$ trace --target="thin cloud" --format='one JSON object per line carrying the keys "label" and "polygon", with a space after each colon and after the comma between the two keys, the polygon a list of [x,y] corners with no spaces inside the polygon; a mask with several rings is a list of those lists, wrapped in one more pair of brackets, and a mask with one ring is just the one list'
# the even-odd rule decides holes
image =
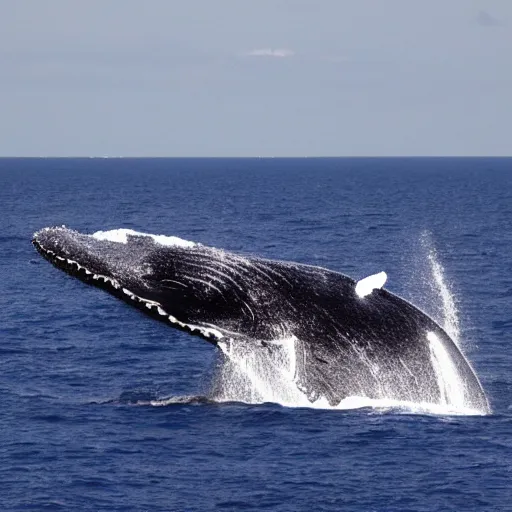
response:
{"label": "thin cloud", "polygon": [[247,56],[262,57],[268,57],[283,58],[295,56],[295,52],[289,49],[283,48],[271,49],[273,48],[263,48],[261,49],[256,49],[251,51],[246,54]]}
{"label": "thin cloud", "polygon": [[479,25],[483,27],[493,27],[502,26],[503,23],[498,19],[493,16],[489,13],[485,11],[481,10],[478,14],[476,20],[478,24]]}

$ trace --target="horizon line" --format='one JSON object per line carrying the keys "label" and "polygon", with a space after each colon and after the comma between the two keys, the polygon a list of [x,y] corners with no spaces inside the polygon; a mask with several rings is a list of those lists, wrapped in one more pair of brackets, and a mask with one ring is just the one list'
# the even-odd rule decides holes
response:
{"label": "horizon line", "polygon": [[97,156],[75,155],[76,156],[42,155],[21,156],[13,155],[0,155],[0,159],[106,159],[204,159],[233,159],[245,160],[286,159],[430,159],[505,159],[512,158],[512,155],[381,155],[371,155],[367,156],[361,155],[343,156],[339,155],[307,156],[210,156],[137,156],[133,155],[125,156]]}

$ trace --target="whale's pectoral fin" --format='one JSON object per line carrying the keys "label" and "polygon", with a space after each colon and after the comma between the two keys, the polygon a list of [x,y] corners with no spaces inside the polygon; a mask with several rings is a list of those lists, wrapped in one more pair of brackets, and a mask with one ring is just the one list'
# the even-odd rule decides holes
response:
{"label": "whale's pectoral fin", "polygon": [[358,281],[355,288],[356,294],[361,298],[365,297],[371,294],[374,289],[381,289],[386,282],[387,276],[386,272],[382,271],[382,272],[369,276]]}

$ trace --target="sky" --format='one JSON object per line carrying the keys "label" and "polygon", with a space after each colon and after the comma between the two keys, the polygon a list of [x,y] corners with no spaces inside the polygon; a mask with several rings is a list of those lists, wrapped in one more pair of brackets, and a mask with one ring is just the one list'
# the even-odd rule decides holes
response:
{"label": "sky", "polygon": [[512,156],[512,0],[79,0],[0,0],[0,156],[172,156]]}

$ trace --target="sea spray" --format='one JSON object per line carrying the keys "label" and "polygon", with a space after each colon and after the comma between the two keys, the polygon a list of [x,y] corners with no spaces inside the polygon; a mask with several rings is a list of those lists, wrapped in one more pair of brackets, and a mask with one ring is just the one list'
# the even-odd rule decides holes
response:
{"label": "sea spray", "polygon": [[438,308],[442,313],[442,318],[437,320],[442,324],[445,330],[459,348],[461,347],[460,324],[455,298],[446,281],[444,269],[440,262],[435,248],[432,241],[430,233],[423,232],[421,238],[421,244],[427,254],[427,260],[429,264],[430,270],[428,282],[434,292],[434,296],[439,300]]}
{"label": "sea spray", "polygon": [[296,360],[297,340],[293,335],[274,340],[265,347],[256,347],[232,343],[228,341],[219,343],[222,352],[223,362],[220,367],[215,388],[215,398],[220,401],[240,401],[250,403],[274,402],[289,406],[311,406],[309,400],[298,388],[295,380],[296,374]]}
{"label": "sea spray", "polygon": [[460,349],[461,344],[460,337],[460,325],[458,312],[455,298],[446,281],[444,274],[444,269],[440,262],[436,251],[427,232],[422,235],[422,242],[429,253],[427,257],[429,263],[432,277],[431,282],[438,298],[441,302],[441,310],[443,314],[442,322],[444,329]]}

